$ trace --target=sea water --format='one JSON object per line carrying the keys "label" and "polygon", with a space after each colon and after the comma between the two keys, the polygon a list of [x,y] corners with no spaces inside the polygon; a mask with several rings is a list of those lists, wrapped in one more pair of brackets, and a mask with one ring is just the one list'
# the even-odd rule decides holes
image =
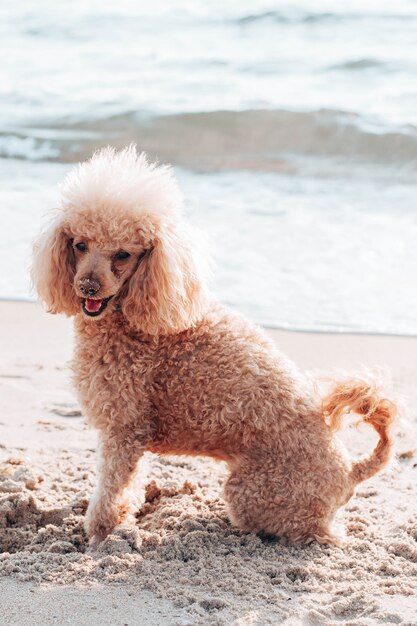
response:
{"label": "sea water", "polygon": [[56,185],[76,162],[89,157],[95,148],[110,144],[121,147],[133,141],[153,158],[173,164],[185,195],[187,214],[207,233],[216,264],[213,289],[221,300],[264,324],[299,329],[417,334],[417,322],[417,1],[294,1],[290,2],[175,0],[101,2],[76,0],[18,2],[2,1],[0,11],[0,297],[32,299],[27,276],[30,247],[48,211],[60,201]]}

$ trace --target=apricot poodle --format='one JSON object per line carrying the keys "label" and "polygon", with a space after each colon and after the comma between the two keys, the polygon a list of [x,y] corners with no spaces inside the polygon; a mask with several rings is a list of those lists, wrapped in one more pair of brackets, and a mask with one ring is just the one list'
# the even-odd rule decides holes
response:
{"label": "apricot poodle", "polygon": [[[133,515],[132,501],[126,496],[143,453],[205,455],[225,461],[231,470],[223,492],[231,520],[239,529],[285,537],[293,541],[316,539],[321,542],[333,541],[332,521],[338,508],[350,499],[357,484],[373,475],[387,462],[392,442],[389,432],[396,406],[375,386],[359,378],[338,382],[327,398],[319,399],[310,381],[251,323],[212,300],[205,286],[206,266],[198,237],[181,214],[181,196],[170,168],[149,163],[133,146],[119,152],[107,147],[71,172],[62,185],[63,199],[50,227],[35,244],[32,277],[38,293],[50,312],[74,316],[76,335],[73,378],[86,419],[100,432],[100,459],[98,484],[87,511],[86,528],[92,546],[96,546],[115,526]],[[352,461],[334,435],[344,413],[357,412],[379,433],[379,444],[367,459]]]}

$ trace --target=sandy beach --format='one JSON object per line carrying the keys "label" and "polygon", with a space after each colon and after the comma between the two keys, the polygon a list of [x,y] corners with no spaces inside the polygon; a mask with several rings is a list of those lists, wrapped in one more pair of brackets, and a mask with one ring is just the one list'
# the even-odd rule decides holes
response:
{"label": "sandy beach", "polygon": [[[230,525],[220,493],[226,467],[206,459],[181,457],[157,458],[149,455],[147,500],[135,527],[118,527],[93,554],[88,554],[82,521],[95,478],[95,433],[86,427],[71,390],[68,364],[71,354],[72,335],[71,322],[63,317],[47,315],[38,304],[4,301],[0,303],[0,399],[0,624],[23,626],[27,624],[62,624],[99,626],[157,624],[162,626],[194,624],[250,626],[257,624],[356,625],[398,624],[412,626],[417,622],[417,338],[404,337],[269,331],[279,347],[303,369],[316,373],[342,368],[352,372],[362,366],[385,368],[395,395],[401,399],[402,411],[395,428],[395,455],[388,469],[359,487],[356,495],[340,513],[339,522],[347,530],[344,547],[312,546],[300,548],[238,532]],[[348,426],[340,433],[353,455],[367,454],[375,443],[375,434],[365,426],[355,429]]]}

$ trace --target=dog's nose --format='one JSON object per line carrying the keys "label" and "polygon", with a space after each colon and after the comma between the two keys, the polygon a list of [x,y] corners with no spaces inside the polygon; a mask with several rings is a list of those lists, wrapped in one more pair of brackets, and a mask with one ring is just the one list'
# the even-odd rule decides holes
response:
{"label": "dog's nose", "polygon": [[82,293],[87,296],[94,296],[101,288],[101,284],[98,279],[91,277],[84,277],[79,280],[79,287]]}

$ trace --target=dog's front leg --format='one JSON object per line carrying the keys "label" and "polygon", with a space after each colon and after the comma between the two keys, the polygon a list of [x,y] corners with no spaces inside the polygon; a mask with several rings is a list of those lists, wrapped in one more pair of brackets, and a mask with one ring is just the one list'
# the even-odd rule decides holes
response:
{"label": "dog's front leg", "polygon": [[126,520],[130,512],[130,508],[128,500],[122,496],[131,483],[136,471],[138,463],[144,451],[144,447],[138,442],[131,440],[127,437],[113,435],[102,436],[99,448],[98,481],[87,510],[85,522],[85,527],[89,540],[89,547],[94,548],[120,523]]}

